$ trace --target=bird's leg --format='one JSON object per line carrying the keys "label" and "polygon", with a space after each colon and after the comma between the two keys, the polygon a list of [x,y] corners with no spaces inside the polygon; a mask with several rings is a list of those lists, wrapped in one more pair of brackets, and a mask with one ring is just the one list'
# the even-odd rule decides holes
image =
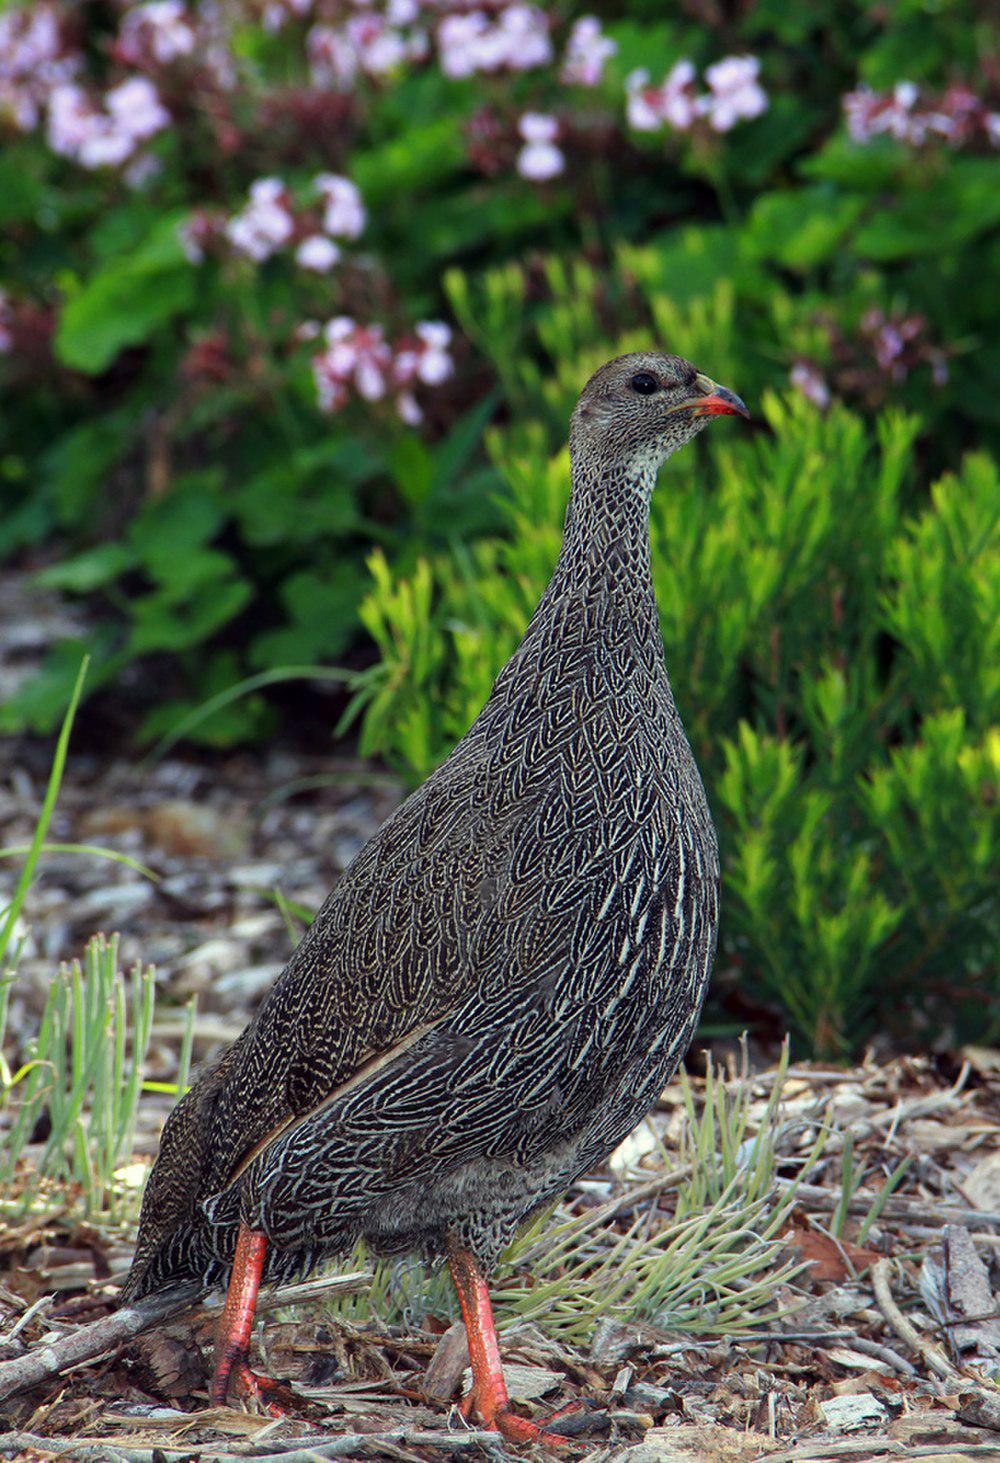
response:
{"label": "bird's leg", "polygon": [[453,1241],[448,1248],[448,1265],[458,1294],[467,1335],[473,1382],[471,1390],[461,1405],[462,1415],[468,1420],[477,1418],[487,1429],[495,1430],[512,1442],[529,1442],[565,1447],[571,1440],[545,1431],[543,1427],[512,1412],[505,1381],[487,1284],[470,1253]]}
{"label": "bird's leg", "polygon": [[[215,1343],[215,1364],[210,1391],[213,1405],[225,1405],[231,1379],[236,1380],[244,1393],[262,1403],[264,1393],[280,1386],[272,1378],[257,1374],[249,1367],[248,1358],[254,1312],[266,1255],[267,1241],[264,1235],[241,1223],[239,1230],[230,1281]],[[283,1416],[285,1410],[272,1403],[264,1403],[268,1410]]]}

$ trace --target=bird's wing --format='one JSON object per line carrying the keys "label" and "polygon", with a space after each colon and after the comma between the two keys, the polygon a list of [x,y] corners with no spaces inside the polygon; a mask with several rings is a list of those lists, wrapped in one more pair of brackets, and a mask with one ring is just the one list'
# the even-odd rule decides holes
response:
{"label": "bird's wing", "polygon": [[518,884],[531,873],[524,864],[536,809],[552,796],[552,775],[540,764],[522,770],[513,782],[497,766],[517,751],[473,731],[450,758],[384,823],[342,876],[250,1025],[214,1067],[205,1072],[171,1114],[144,1198],[135,1263],[139,1267],[176,1227],[192,1220],[202,1200],[222,1189],[297,1119],[377,1071],[464,1004],[495,965],[525,917],[524,898],[507,901],[501,929],[497,909],[514,867]]}

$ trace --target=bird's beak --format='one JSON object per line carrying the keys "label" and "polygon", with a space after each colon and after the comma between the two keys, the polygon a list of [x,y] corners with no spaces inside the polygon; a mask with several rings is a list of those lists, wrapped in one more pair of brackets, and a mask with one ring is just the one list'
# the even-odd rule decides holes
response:
{"label": "bird's beak", "polygon": [[750,413],[741,398],[728,389],[719,385],[703,374],[699,374],[695,380],[695,388],[699,394],[679,404],[674,410],[681,411],[690,410],[695,417],[734,414],[738,414],[746,418],[750,418]]}

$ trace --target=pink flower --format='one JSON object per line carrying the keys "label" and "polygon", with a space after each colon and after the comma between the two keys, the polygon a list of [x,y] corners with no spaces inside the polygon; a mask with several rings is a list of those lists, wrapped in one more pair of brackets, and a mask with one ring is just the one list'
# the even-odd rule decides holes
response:
{"label": "pink flower", "polygon": [[100,110],[79,86],[69,82],[56,86],[49,96],[48,141],[54,151],[79,163],[89,169],[120,165],[132,157],[139,142],[146,140],[170,124],[170,115],[162,105],[154,86],[145,77],[133,77],[112,88],[106,95],[107,112]]}
{"label": "pink flower", "polygon": [[381,326],[359,326],[349,317],[341,316],[329,321],[323,332],[328,348],[313,359],[313,369],[323,407],[327,410],[337,409],[346,399],[346,386],[353,384],[359,395],[370,402],[381,399],[386,393],[392,356]]}
{"label": "pink flower", "polygon": [[637,131],[656,131],[665,123],[678,130],[688,130],[695,120],[698,104],[693,89],[695,69],[691,60],[681,59],[673,67],[659,87],[650,87],[648,70],[639,70],[631,73],[626,82],[627,99],[626,107],[629,124]]}
{"label": "pink flower", "polygon": [[533,5],[513,4],[503,9],[492,25],[484,13],[478,10],[445,16],[438,26],[437,39],[441,68],[447,76],[458,79],[480,72],[494,72],[506,67],[511,70],[527,70],[548,64],[552,59],[553,51],[545,12]]}
{"label": "pink flower", "polygon": [[294,221],[289,208],[285,186],[279,178],[264,178],[256,181],[250,188],[250,200],[246,207],[229,221],[225,228],[225,233],[233,247],[240,253],[258,263],[270,257],[290,239],[294,229]]}
{"label": "pink flower", "polygon": [[474,11],[465,14],[449,15],[443,18],[438,28],[437,38],[441,68],[446,76],[456,79],[468,77],[481,68],[482,39],[489,28],[487,18],[482,12]]}
{"label": "pink flower", "polygon": [[994,146],[1000,143],[996,119],[967,85],[953,84],[940,98],[922,101],[916,84],[902,80],[888,93],[876,93],[863,85],[841,99],[849,136],[862,145],[879,135],[889,135],[913,147],[921,147],[938,138],[956,148],[981,136]]}
{"label": "pink flower", "polygon": [[720,132],[729,131],[739,120],[750,120],[762,114],[768,107],[767,95],[757,80],[760,68],[760,60],[751,56],[730,56],[707,68],[705,77],[711,92],[699,102],[699,111],[706,114],[713,129]]}
{"label": "pink flower", "polygon": [[371,75],[382,75],[398,67],[407,58],[407,47],[401,34],[387,25],[382,17],[372,12],[351,18],[347,24],[347,34],[363,70]]}
{"label": "pink flower", "polygon": [[366,213],[360,192],[354,183],[345,177],[326,173],[317,175],[314,181],[314,186],[320,195],[324,205],[323,227],[327,233],[336,237],[357,238],[365,227]]}
{"label": "pink flower", "polygon": [[842,97],[842,105],[849,135],[854,142],[867,143],[879,129],[877,125],[878,115],[882,105],[881,100],[869,87],[862,86]]}
{"label": "pink flower", "polygon": [[49,97],[48,118],[48,142],[53,151],[62,156],[76,158],[81,147],[91,134],[97,114],[94,106],[81,87],[72,82],[54,87]]}
{"label": "pink flower", "polygon": [[354,46],[345,33],[327,25],[314,25],[307,35],[307,52],[312,79],[316,85],[333,86],[346,91],[355,79],[359,68],[359,60]]}
{"label": "pink flower", "polygon": [[448,351],[451,342],[452,334],[450,327],[442,322],[421,322],[416,327],[416,333],[423,346],[417,371],[418,378],[427,385],[439,385],[452,374],[454,368],[452,359]]}
{"label": "pink flower", "polygon": [[417,426],[424,420],[424,415],[412,392],[404,390],[397,397],[397,408],[400,418],[409,426]]}
{"label": "pink flower", "polygon": [[[347,401],[352,391],[366,401],[379,401],[393,390],[401,419],[413,426],[422,421],[422,412],[412,389],[417,383],[437,387],[454,371],[450,353],[451,331],[445,323],[433,321],[418,323],[413,336],[391,348],[380,325],[362,326],[350,317],[340,316],[329,320],[322,330],[324,347],[311,361],[322,410],[339,410]],[[312,321],[295,333],[298,340],[312,338],[316,332]]]}
{"label": "pink flower", "polygon": [[105,101],[111,117],[112,124],[134,142],[148,139],[170,125],[170,115],[161,103],[155,87],[146,77],[133,77],[113,88],[106,94]]}
{"label": "pink flower", "polygon": [[418,0],[388,0],[386,8],[386,18],[391,25],[401,26],[411,24],[419,18],[421,6]]}
{"label": "pink flower", "polygon": [[558,134],[559,126],[555,118],[545,114],[525,113],[519,121],[519,131],[525,142],[517,157],[517,170],[524,178],[538,182],[547,181],[560,174],[565,166],[565,156],[554,140]]}
{"label": "pink flower", "polygon": [[800,361],[795,364],[790,373],[790,382],[792,386],[821,409],[828,407],[831,400],[831,394],[826,382],[815,366],[808,362]]}
{"label": "pink flower", "polygon": [[500,13],[498,24],[503,55],[501,64],[505,64],[512,70],[527,70],[547,65],[553,58],[553,50],[545,12],[536,7],[524,4],[512,4]]}
{"label": "pink flower", "polygon": [[38,125],[43,107],[53,86],[70,81],[80,68],[83,59],[79,54],[70,52],[63,42],[59,16],[52,5],[36,4],[30,7],[10,7],[0,10],[0,120],[9,119],[20,131],[29,131]]}
{"label": "pink flower", "polygon": [[430,386],[441,385],[454,371],[454,364],[449,351],[452,335],[450,328],[442,322],[421,322],[415,328],[416,341],[397,350],[393,365],[393,378],[397,385],[408,385],[416,380]]}
{"label": "pink flower", "polygon": [[273,33],[281,30],[290,18],[303,18],[312,10],[313,0],[268,0],[263,13],[264,28]]}
{"label": "pink flower", "polygon": [[664,121],[677,130],[686,130],[692,125],[695,114],[695,102],[693,91],[695,69],[691,60],[681,59],[673,67],[661,85],[659,99],[659,109]]}
{"label": "pink flower", "polygon": [[194,27],[181,0],[150,0],[152,2],[131,7],[124,16],[117,47],[117,56],[130,64],[141,66],[151,61],[163,65],[192,54],[195,49],[197,39]]}
{"label": "pink flower", "polygon": [[606,61],[618,51],[617,43],[602,33],[600,21],[592,16],[583,16],[575,22],[568,40],[560,77],[564,83],[594,87],[600,83]]}
{"label": "pink flower", "polygon": [[326,273],[339,261],[341,254],[339,247],[330,239],[323,235],[318,234],[308,236],[299,243],[295,253],[296,262],[302,267],[320,273]]}
{"label": "pink flower", "polygon": [[629,124],[636,131],[655,131],[659,129],[663,120],[658,107],[659,91],[650,86],[650,73],[646,68],[640,68],[630,73],[626,80],[626,113]]}

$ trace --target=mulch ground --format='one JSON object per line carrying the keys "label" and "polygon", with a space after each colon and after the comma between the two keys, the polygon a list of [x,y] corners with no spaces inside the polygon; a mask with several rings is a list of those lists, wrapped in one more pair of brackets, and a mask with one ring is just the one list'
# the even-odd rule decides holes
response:
{"label": "mulch ground", "polygon": [[[540,1417],[577,1400],[582,1408],[559,1425],[572,1432],[566,1455],[596,1463],[816,1463],[902,1457],[945,1460],[1000,1459],[1000,1142],[1000,1053],[971,1047],[953,1054],[875,1061],[845,1071],[795,1064],[785,1084],[781,1123],[801,1151],[821,1124],[831,1131],[824,1154],[789,1214],[784,1249],[805,1267],[780,1298],[786,1313],[750,1339],[680,1334],[660,1315],[655,1324],[608,1316],[584,1348],[565,1347],[534,1327],[508,1328],[501,1339],[512,1392],[525,1414]],[[196,1056],[201,1060],[236,1035],[287,957],[291,940],[272,890],[313,908],[400,794],[391,780],[275,751],[269,759],[233,757],[222,768],[171,759],[153,768],[105,768],[84,758],[70,771],[52,839],[112,844],[156,869],[156,884],[127,868],[77,856],[50,855],[31,900],[31,929],[12,1004],[12,1030],[30,1030],[55,961],[77,955],[94,929],[122,929],[124,957],[156,961],[163,994],[150,1075],[169,1080],[175,1068],[180,1003],[197,994]],[[296,1386],[294,1411],[282,1418],[208,1407],[206,1389],[217,1306],[183,1314],[116,1351],[8,1399],[0,1416],[0,1458],[104,1459],[149,1463],[190,1458],[471,1460],[515,1456],[518,1451],[464,1423],[457,1410],[466,1362],[463,1333],[443,1314],[406,1325],[330,1320],[318,1284],[308,1302],[264,1312],[257,1332],[267,1368]],[[90,1229],[52,1212],[0,1227],[0,1372],[112,1312],[115,1282],[128,1263],[128,1236]],[[651,1122],[610,1164],[567,1197],[570,1212],[615,1197],[622,1229],[644,1215],[652,1227],[672,1215],[677,1184],[665,1182],[660,1138],[669,1151],[684,1117],[678,1087],[670,1086]],[[8,762],[0,798],[0,845],[27,841],[44,790],[44,767],[28,758]],[[145,1102],[136,1158],[146,1160],[154,1150],[167,1098]],[[753,1103],[762,1116],[774,1077],[767,1052],[754,1052]],[[844,1144],[850,1142],[856,1194],[843,1203]],[[872,1207],[905,1159],[903,1178],[871,1223]]]}

